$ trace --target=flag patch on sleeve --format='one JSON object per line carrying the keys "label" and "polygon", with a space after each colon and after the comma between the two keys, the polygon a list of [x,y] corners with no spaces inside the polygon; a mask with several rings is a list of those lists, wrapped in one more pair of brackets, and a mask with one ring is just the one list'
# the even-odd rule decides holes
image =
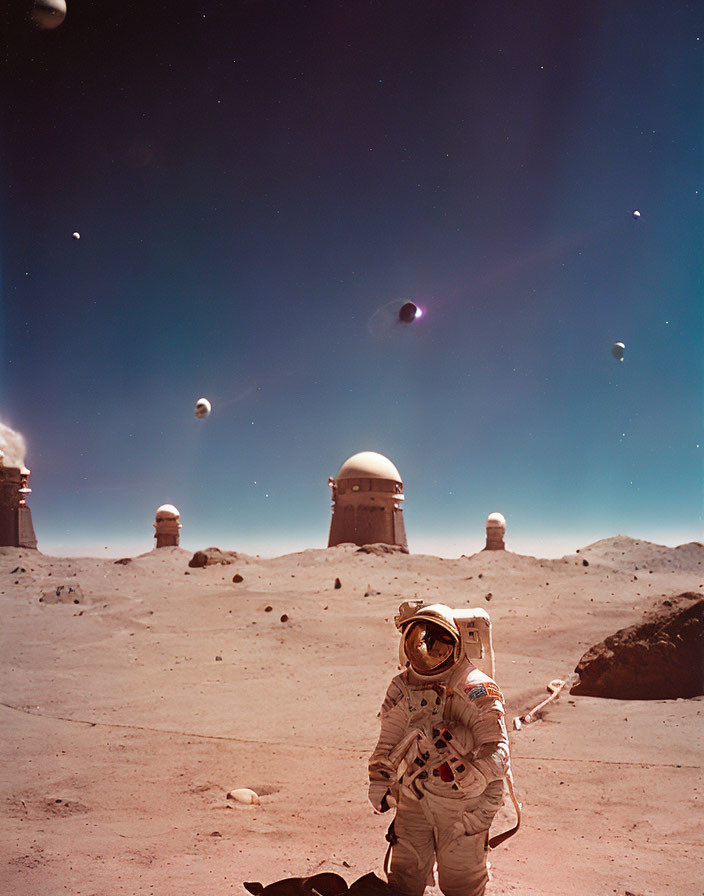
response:
{"label": "flag patch on sleeve", "polygon": [[481,684],[466,688],[465,692],[470,700],[486,702],[490,700],[498,699],[503,704],[504,700],[501,690],[494,682],[489,681]]}

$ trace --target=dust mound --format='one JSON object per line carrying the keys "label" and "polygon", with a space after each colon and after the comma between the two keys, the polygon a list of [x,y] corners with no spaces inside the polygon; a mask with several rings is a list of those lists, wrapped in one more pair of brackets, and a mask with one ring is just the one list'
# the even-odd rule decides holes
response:
{"label": "dust mound", "polygon": [[694,572],[704,572],[704,545],[698,542],[692,542],[680,545],[674,548],[622,535],[618,535],[592,543],[578,551],[581,557],[586,556],[591,563],[598,563],[616,568],[633,563],[635,569],[646,569],[655,572],[689,571]]}
{"label": "dust mound", "polygon": [[636,700],[655,700],[696,697],[704,694],[704,594],[688,592],[663,603],[663,607],[643,622],[620,630],[586,651],[575,669],[581,680],[571,688],[570,694]]}
{"label": "dust mound", "polygon": [[216,547],[209,547],[204,550],[195,552],[188,564],[190,568],[200,568],[215,564],[229,565],[235,562],[239,559],[239,553],[232,551],[223,551]]}

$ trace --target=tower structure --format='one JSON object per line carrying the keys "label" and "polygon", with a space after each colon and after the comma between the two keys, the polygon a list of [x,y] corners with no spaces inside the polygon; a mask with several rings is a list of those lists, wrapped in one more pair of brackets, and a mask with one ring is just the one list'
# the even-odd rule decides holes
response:
{"label": "tower structure", "polygon": [[328,547],[347,542],[359,545],[382,543],[408,548],[402,512],[403,484],[399,472],[389,459],[378,453],[370,451],[363,451],[352,456],[342,465],[336,477],[328,479],[332,494],[332,516],[329,536]]}
{"label": "tower structure", "polygon": [[37,545],[37,540],[34,532],[30,508],[26,505],[26,498],[31,492],[28,483],[30,470],[24,466],[20,467],[5,467],[0,453],[0,545],[36,549]]}
{"label": "tower structure", "polygon": [[505,550],[504,536],[506,531],[506,521],[502,513],[494,512],[487,517],[486,526],[486,544],[484,550]]}
{"label": "tower structure", "polygon": [[164,504],[159,507],[156,512],[154,527],[155,528],[156,548],[175,546],[179,546],[179,531],[181,527],[179,510],[174,506],[170,504]]}

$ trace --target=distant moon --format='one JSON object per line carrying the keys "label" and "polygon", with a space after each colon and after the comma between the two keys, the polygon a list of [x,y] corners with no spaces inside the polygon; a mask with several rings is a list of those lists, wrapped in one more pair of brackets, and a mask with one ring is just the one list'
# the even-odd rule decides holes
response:
{"label": "distant moon", "polygon": [[73,232],[72,234],[72,238],[75,240],[79,240],[80,238],[80,233],[78,232]]}
{"label": "distant moon", "polygon": [[33,23],[39,28],[43,30],[52,30],[61,25],[65,18],[67,11],[66,0],[34,0],[30,16]]}
{"label": "distant moon", "polygon": [[633,218],[638,218],[642,215],[641,214],[639,210],[635,210],[632,214]]}
{"label": "distant moon", "polygon": [[201,398],[196,402],[195,409],[195,416],[199,419],[205,419],[211,414],[211,403],[205,398]]}
{"label": "distant moon", "polygon": [[416,318],[420,316],[418,307],[415,303],[408,301],[399,309],[399,321],[405,323],[412,323]]}
{"label": "distant moon", "polygon": [[624,358],[625,344],[621,342],[617,342],[612,345],[611,353],[618,360],[622,362]]}

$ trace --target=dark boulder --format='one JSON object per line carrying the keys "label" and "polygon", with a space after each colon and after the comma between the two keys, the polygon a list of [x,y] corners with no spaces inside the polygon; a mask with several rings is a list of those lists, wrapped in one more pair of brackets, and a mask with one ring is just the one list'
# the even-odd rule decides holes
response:
{"label": "dark boulder", "polygon": [[349,888],[344,878],[334,873],[322,873],[304,878],[289,878],[277,881],[265,887],[259,882],[244,882],[244,887],[255,896],[314,896],[340,896],[347,893],[357,896],[402,896],[399,892],[371,872],[352,883]]}
{"label": "dark boulder", "polygon": [[233,551],[225,552],[216,547],[209,547],[202,551],[197,550],[187,565],[192,568],[201,568],[206,566],[219,564],[224,565],[229,565],[233,563],[237,560],[239,555]]}
{"label": "dark boulder", "polygon": [[583,655],[576,668],[580,680],[570,690],[572,695],[606,697],[620,699],[656,700],[694,697],[704,695],[704,594],[689,592],[664,602],[661,608],[649,615],[644,622],[622,629],[591,648]]}
{"label": "dark boulder", "polygon": [[261,893],[265,896],[313,896],[317,893],[321,896],[340,896],[348,891],[347,882],[340,875],[326,872],[303,878],[293,877],[277,881],[265,886],[258,882],[244,882],[244,886],[248,891],[256,896]]}

